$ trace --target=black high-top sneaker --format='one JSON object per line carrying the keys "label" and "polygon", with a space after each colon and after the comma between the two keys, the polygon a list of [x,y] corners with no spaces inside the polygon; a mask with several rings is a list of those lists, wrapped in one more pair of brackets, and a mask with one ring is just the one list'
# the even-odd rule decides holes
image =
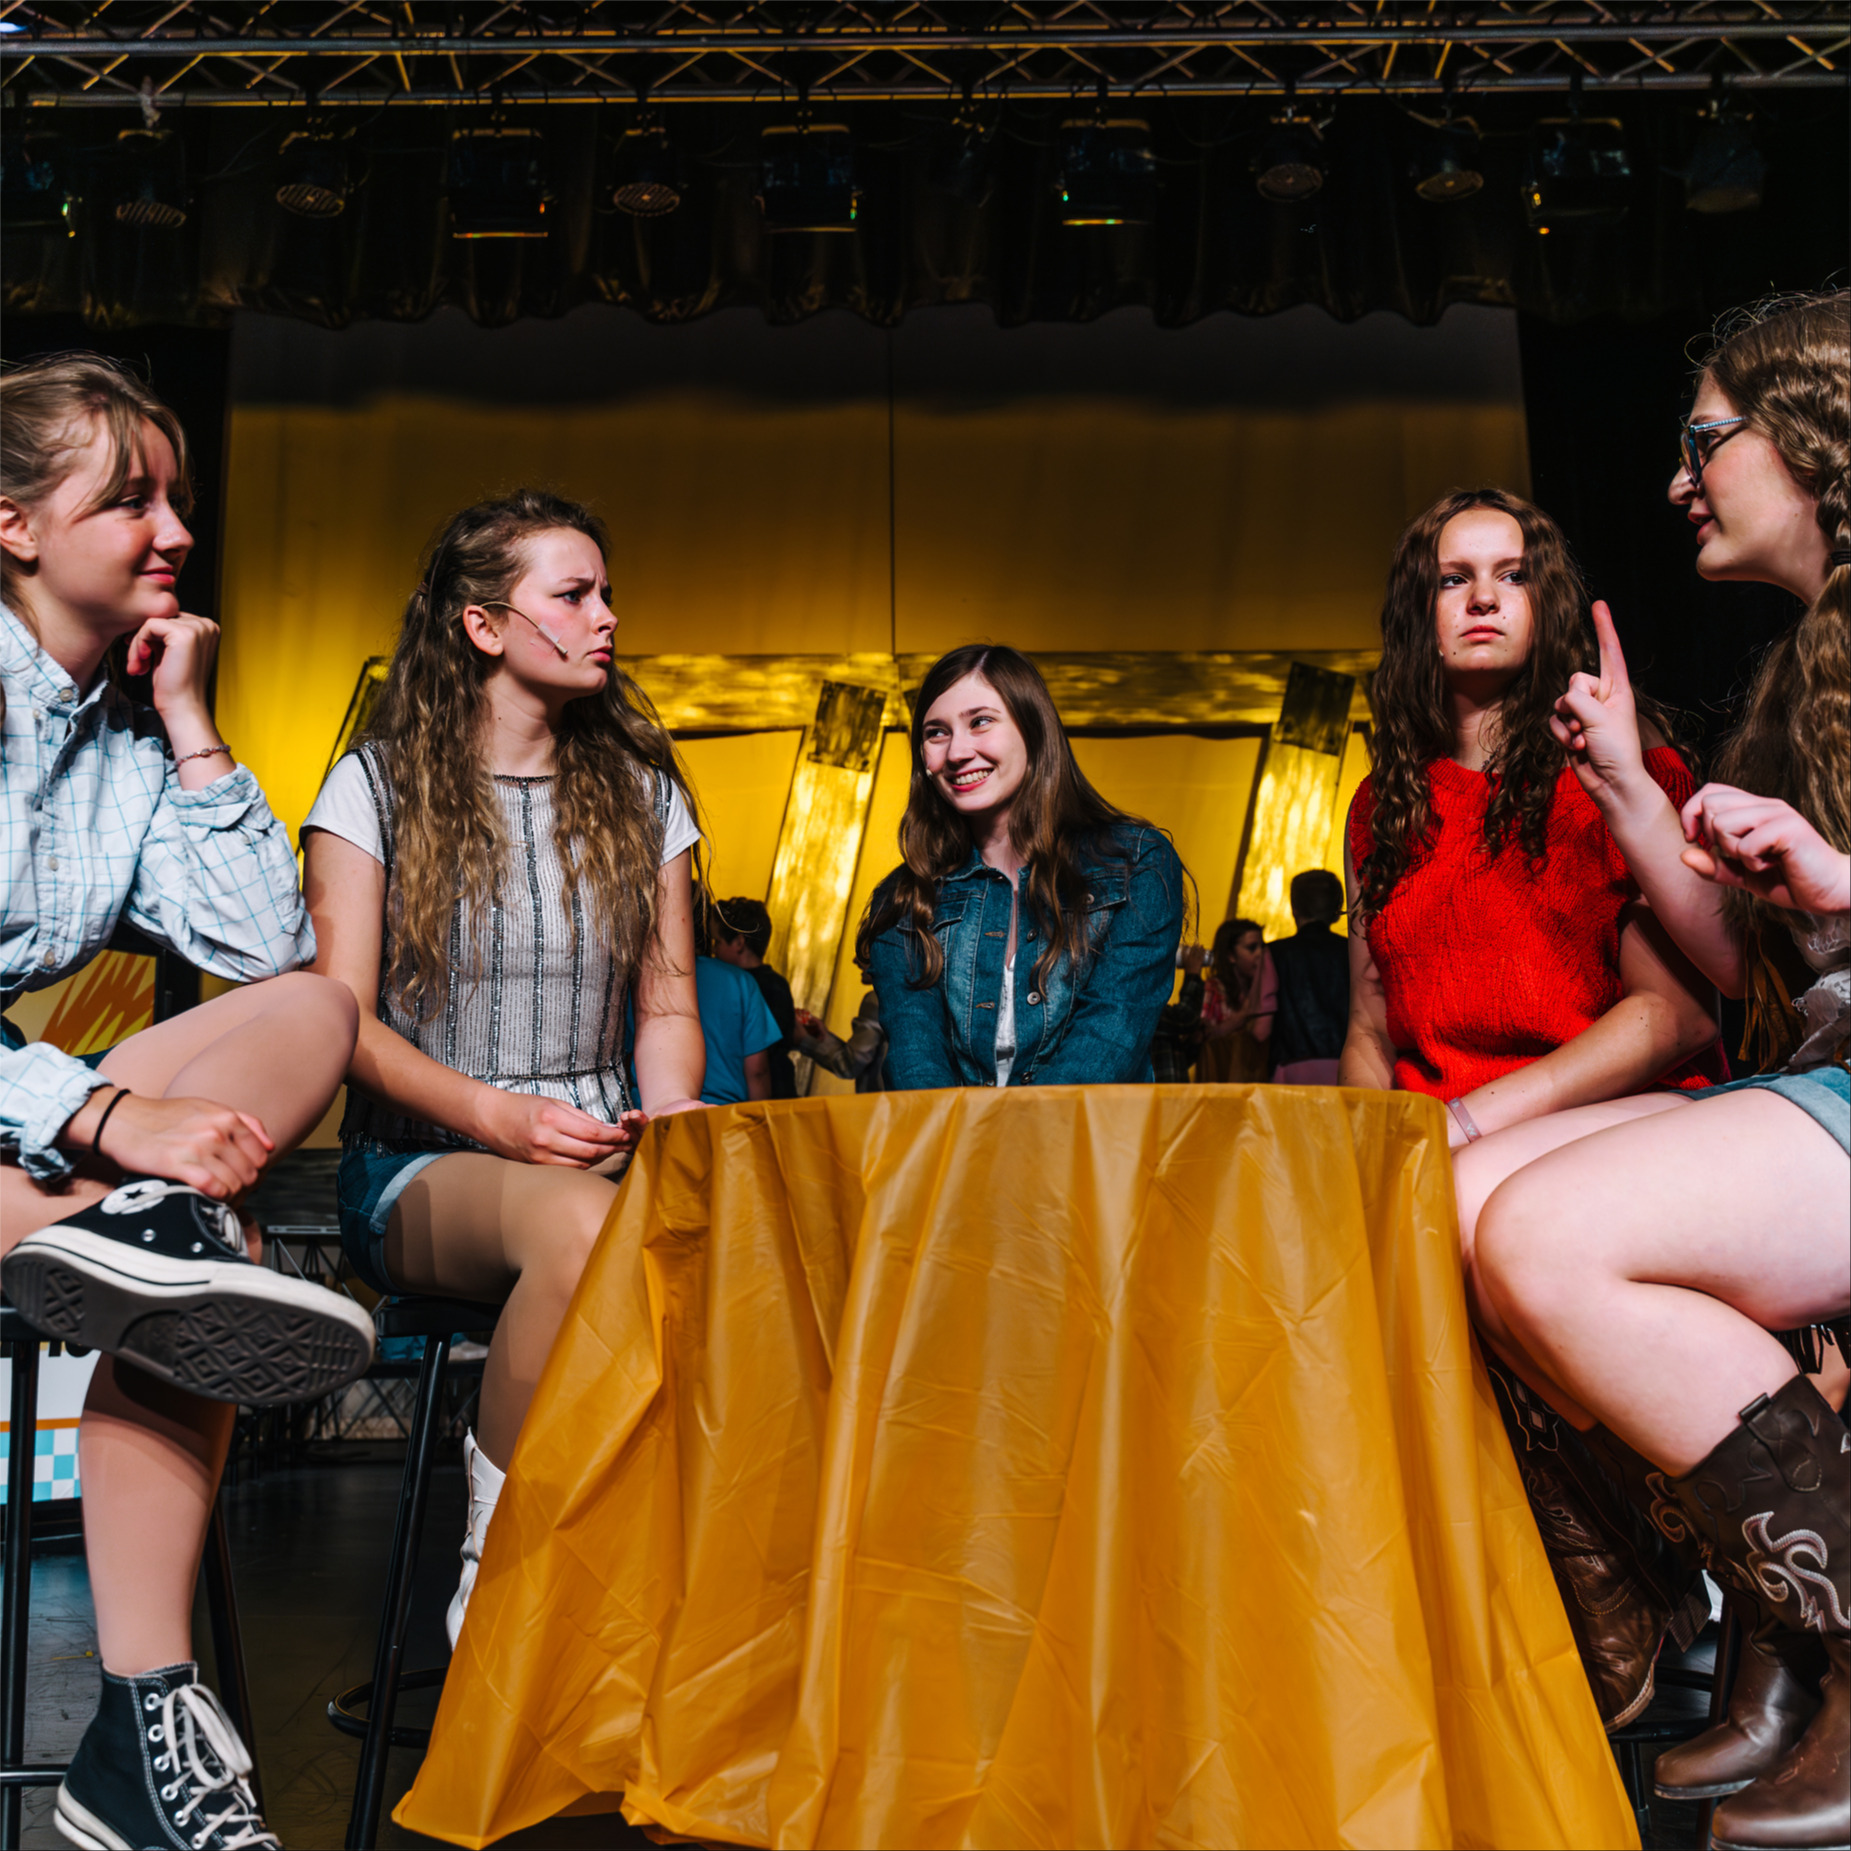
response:
{"label": "black high-top sneaker", "polygon": [[173,1384],[208,1398],[257,1406],[314,1399],[340,1388],[366,1370],[373,1355],[373,1326],[366,1312],[345,1296],[251,1262],[237,1213],[188,1185],[161,1179],[128,1178],[99,1203],[28,1235],[0,1262],[0,1286],[27,1321],[51,1337],[115,1355]]}
{"label": "black high-top sneaker", "polygon": [[281,1851],[280,1841],[265,1828],[247,1780],[252,1761],[214,1693],[197,1681],[195,1664],[184,1663],[126,1679],[104,1671],[101,1701],[58,1790],[54,1821],[67,1839],[89,1851],[261,1851]]}

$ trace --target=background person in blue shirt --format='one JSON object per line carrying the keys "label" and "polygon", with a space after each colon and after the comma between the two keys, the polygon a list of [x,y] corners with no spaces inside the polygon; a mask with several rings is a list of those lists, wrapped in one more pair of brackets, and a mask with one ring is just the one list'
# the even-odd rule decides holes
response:
{"label": "background person in blue shirt", "polygon": [[876,887],[858,939],[857,957],[867,969],[890,1042],[889,1069],[895,1089],[1152,1081],[1151,1042],[1172,989],[1186,905],[1186,872],[1164,832],[1111,806],[1083,777],[1043,677],[1025,655],[1004,646],[968,645],[941,658],[927,674],[914,701],[912,785],[899,836],[904,863]]}
{"label": "background person in blue shirt", "polygon": [[706,954],[704,948],[694,963],[698,1003],[707,1057],[705,1078],[700,1098],[705,1105],[726,1105],[773,1097],[770,1052],[782,1040],[780,1029],[749,970]]}

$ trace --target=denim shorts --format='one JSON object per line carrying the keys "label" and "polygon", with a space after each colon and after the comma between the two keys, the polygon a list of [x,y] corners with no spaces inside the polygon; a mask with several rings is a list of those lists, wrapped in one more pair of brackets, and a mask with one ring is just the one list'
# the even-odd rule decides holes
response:
{"label": "denim shorts", "polygon": [[422,1169],[442,1157],[456,1153],[446,1149],[392,1150],[369,1144],[345,1146],[337,1169],[336,1194],[342,1249],[358,1277],[373,1290],[388,1296],[400,1291],[386,1271],[383,1251],[388,1221],[402,1191]]}
{"label": "denim shorts", "polygon": [[1694,1100],[1717,1098],[1733,1092],[1755,1089],[1770,1090],[1797,1106],[1825,1128],[1851,1156],[1851,1076],[1843,1067],[1825,1066],[1804,1072],[1762,1074],[1688,1094]]}

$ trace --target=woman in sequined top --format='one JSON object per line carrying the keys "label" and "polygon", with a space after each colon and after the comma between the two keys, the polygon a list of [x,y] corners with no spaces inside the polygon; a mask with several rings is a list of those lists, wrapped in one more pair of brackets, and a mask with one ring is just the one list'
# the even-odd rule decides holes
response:
{"label": "woman in sequined top", "polygon": [[[670,742],[638,688],[615,665],[604,530],[588,511],[546,493],[526,491],[462,511],[434,545],[408,607],[384,688],[360,744],[334,766],[304,826],[307,895],[320,943],[319,969],[346,982],[361,1006],[337,1186],[344,1244],[357,1271],[373,1288],[505,1303],[486,1362],[477,1433],[466,1444],[472,1496],[461,1583],[448,1620],[456,1638],[501,1480],[545,1360],[647,1117],[699,1108],[705,1059],[694,978],[692,855],[698,839]],[[627,1004],[635,1007],[635,1096],[622,1058]]]}

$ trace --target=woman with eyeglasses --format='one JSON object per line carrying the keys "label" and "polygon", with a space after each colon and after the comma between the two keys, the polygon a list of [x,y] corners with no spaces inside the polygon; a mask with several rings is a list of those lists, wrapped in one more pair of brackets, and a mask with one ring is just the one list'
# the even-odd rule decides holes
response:
{"label": "woman with eyeglasses", "polygon": [[[470,1507],[448,1633],[457,1639],[503,1479],[541,1371],[647,1117],[699,1109],[706,1053],[696,999],[691,864],[698,838],[671,743],[636,686],[615,665],[604,528],[586,509],[547,493],[526,491],[464,510],[442,531],[407,607],[386,682],[360,744],[333,767],[304,825],[307,897],[320,947],[317,969],[346,983],[360,1006],[336,1187],[344,1248],[356,1272],[374,1291],[422,1293],[503,1305],[485,1366],[477,1428],[464,1443]],[[635,999],[634,1095],[623,1058],[627,996]]]}
{"label": "woman with eyeglasses", "polygon": [[1851,739],[1851,293],[1778,302],[1723,334],[1703,369],[1670,497],[1689,517],[1705,578],[1772,582],[1806,601],[1804,618],[1767,653],[1717,780],[1676,806],[1641,769],[1633,696],[1618,641],[1602,609],[1599,672],[1575,674],[1557,704],[1556,732],[1645,895],[1684,953],[1727,994],[1744,997],[1772,1070],[1698,1096],[1654,1093],[1555,1120],[1559,1147],[1518,1169],[1485,1201],[1477,1227],[1477,1291],[1492,1343],[1537,1394],[1537,1426],[1593,1433],[1651,1521],[1707,1564],[1742,1605],[1750,1640],[1727,1721],[1659,1760],[1657,1791],[1675,1799],[1725,1798],[1713,1817],[1713,1843],[1757,1851],[1851,1844],[1851,1436],[1789,1352],[1817,1366],[1817,1323],[1851,1346]]}
{"label": "woman with eyeglasses", "polygon": [[[1339,1068],[1342,1084],[1422,1091],[1447,1102],[1468,1291],[1473,1277],[1476,1211],[1490,1185],[1533,1150],[1548,1147],[1564,1110],[1647,1091],[1697,1089],[1726,1077],[1707,985],[1669,941],[1628,874],[1621,852],[1552,732],[1555,699],[1571,674],[1593,665],[1584,588],[1558,526],[1536,506],[1498,489],[1449,494],[1408,525],[1391,568],[1382,617],[1383,651],[1370,693],[1377,724],[1371,775],[1360,787],[1349,818],[1351,1017]],[[1700,1584],[1571,1449],[1530,1450],[1513,1427],[1522,1472],[1604,1722],[1617,1729],[1650,1702],[1654,1654],[1667,1633],[1686,1646],[1708,1615]],[[1695,782],[1656,728],[1642,716],[1634,725],[1642,774],[1674,804],[1690,798]]]}

